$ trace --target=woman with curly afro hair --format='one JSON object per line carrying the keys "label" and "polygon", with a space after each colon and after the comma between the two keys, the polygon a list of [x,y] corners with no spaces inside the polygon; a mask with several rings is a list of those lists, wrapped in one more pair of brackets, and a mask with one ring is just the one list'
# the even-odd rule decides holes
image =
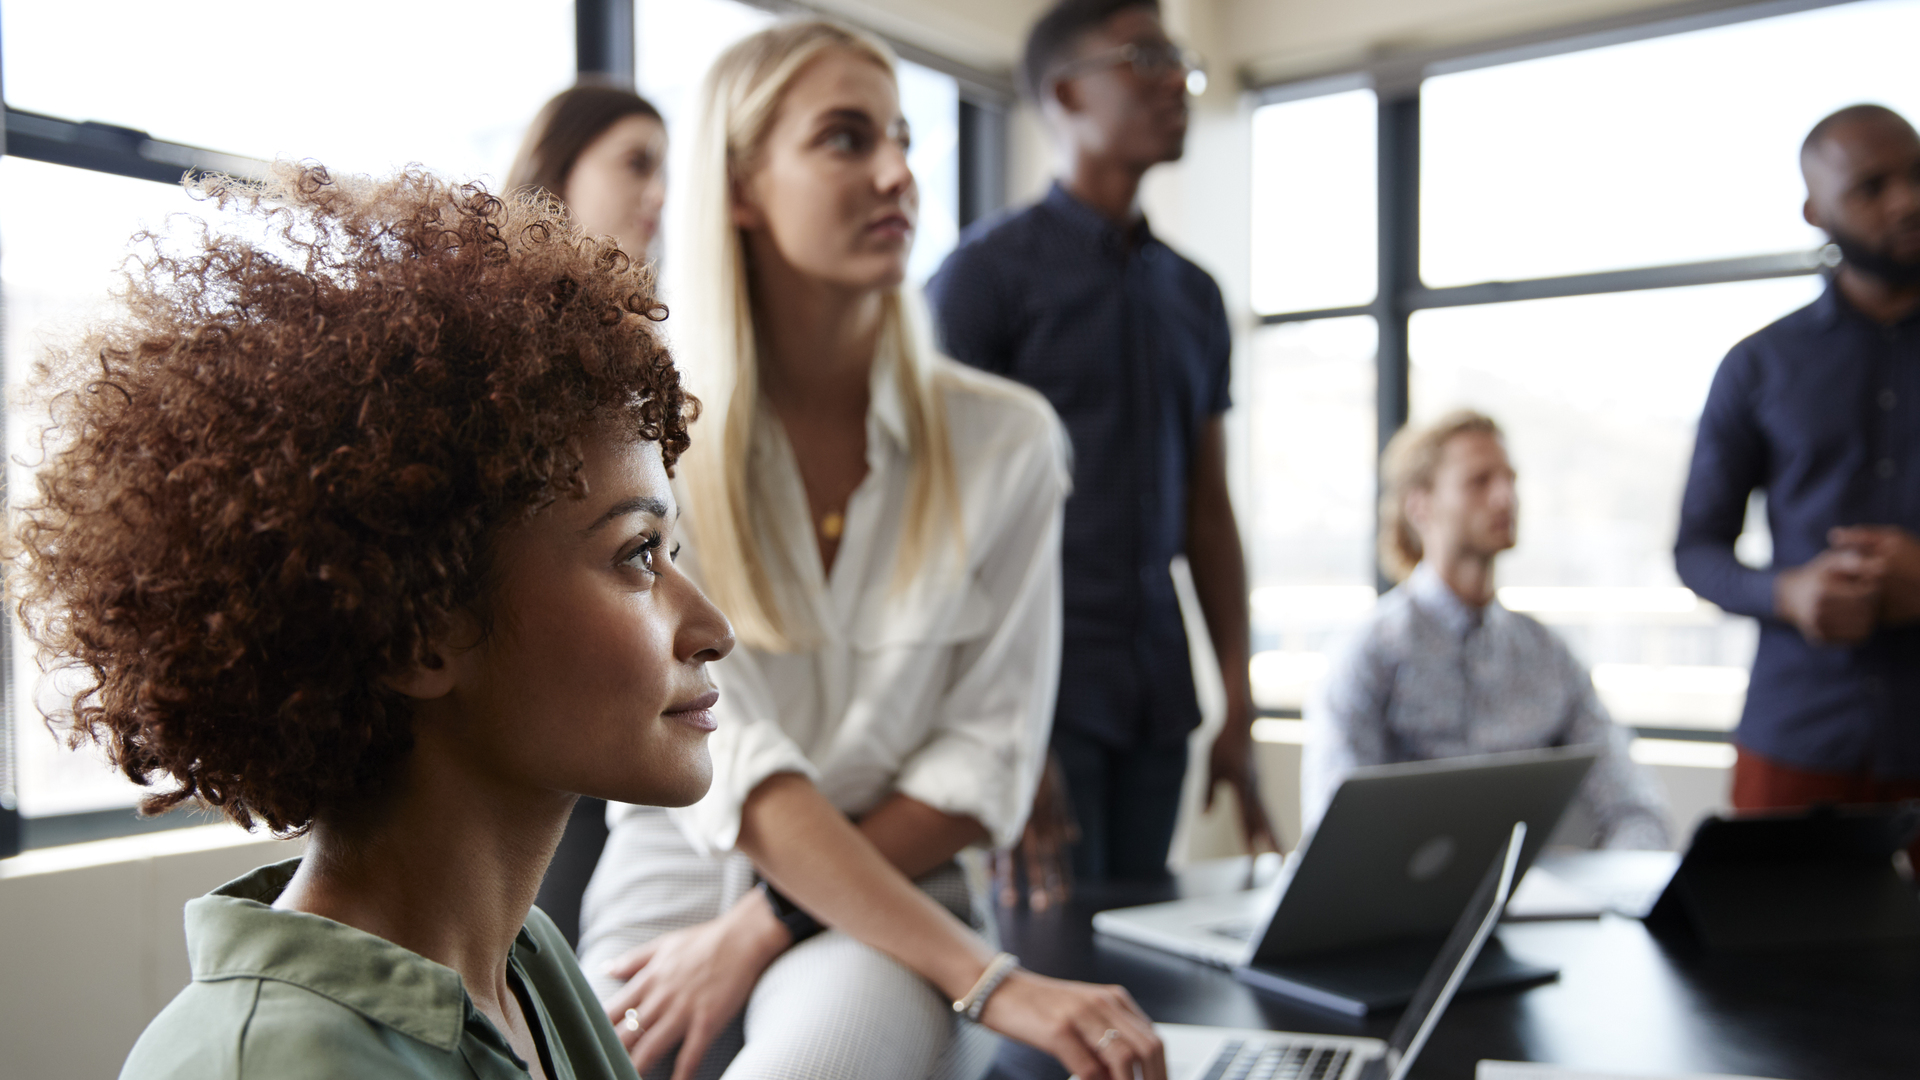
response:
{"label": "woman with curly afro hair", "polygon": [[82,685],[62,723],[105,746],[127,777],[160,788],[144,802],[149,813],[194,801],[243,825],[310,837],[305,857],[260,869],[187,906],[193,981],[146,1030],[123,1077],[632,1077],[631,1065],[560,934],[531,903],[576,796],[680,806],[708,789],[714,688],[705,666],[732,649],[730,624],[672,564],[677,507],[668,481],[695,411],[652,324],[664,315],[647,276],[609,240],[586,240],[549,203],[513,202],[412,169],[385,180],[336,179],[317,167],[281,166],[270,183],[202,183],[215,222],[144,243],[118,317],[40,367],[47,455],[17,516],[13,592],[45,664],[76,669]]}

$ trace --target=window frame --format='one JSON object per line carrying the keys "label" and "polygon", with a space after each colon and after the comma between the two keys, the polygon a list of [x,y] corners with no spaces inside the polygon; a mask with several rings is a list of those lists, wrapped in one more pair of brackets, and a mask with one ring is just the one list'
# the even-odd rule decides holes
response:
{"label": "window frame", "polygon": [[[173,186],[187,172],[250,178],[265,176],[270,165],[262,160],[154,137],[149,132],[98,121],[80,122],[4,106],[4,123],[0,125],[0,154]],[[961,228],[1006,206],[1009,114],[1017,99],[1012,80],[875,31],[901,58],[955,78],[960,94],[959,202]],[[210,813],[202,807],[185,807],[157,817],[141,818],[132,807],[25,818],[17,810],[16,735],[11,661],[12,633],[0,634],[0,796],[0,860],[33,849],[206,824]],[[574,0],[576,73],[634,85],[636,50],[634,0]],[[783,15],[827,14],[818,9],[788,0],[735,0]],[[7,412],[0,408],[0,446],[7,438]],[[11,360],[0,352],[0,371]]]}
{"label": "window frame", "polygon": [[[1810,250],[1435,288],[1427,286],[1420,277],[1421,89],[1428,78],[1837,6],[1856,0],[1697,0],[1679,5],[1466,45],[1389,54],[1362,65],[1282,79],[1261,80],[1256,70],[1242,73],[1254,108],[1370,87],[1376,94],[1378,270],[1376,296],[1370,304],[1252,314],[1259,327],[1368,315],[1375,319],[1379,342],[1376,357],[1378,451],[1407,423],[1411,412],[1409,330],[1412,314],[1421,310],[1816,275],[1838,265],[1838,252],[1830,245]],[[1639,737],[1730,743],[1732,733],[1688,728],[1634,726]],[[1376,590],[1384,593],[1394,584],[1376,569]]]}

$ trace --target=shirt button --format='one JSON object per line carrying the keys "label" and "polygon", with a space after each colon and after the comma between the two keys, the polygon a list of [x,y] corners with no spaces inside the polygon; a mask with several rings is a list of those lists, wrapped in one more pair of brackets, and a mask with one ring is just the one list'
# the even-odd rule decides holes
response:
{"label": "shirt button", "polygon": [[1886,479],[1890,479],[1896,474],[1896,465],[1893,459],[1889,458],[1883,458],[1878,462],[1876,471],[1881,478]]}
{"label": "shirt button", "polygon": [[1892,389],[1884,389],[1878,396],[1878,404],[1884,410],[1890,411],[1894,408],[1897,402],[1897,396]]}

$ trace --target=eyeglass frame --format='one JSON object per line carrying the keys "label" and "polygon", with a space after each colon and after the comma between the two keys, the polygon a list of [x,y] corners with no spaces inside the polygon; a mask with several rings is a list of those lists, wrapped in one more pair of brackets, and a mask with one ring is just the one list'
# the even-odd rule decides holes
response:
{"label": "eyeglass frame", "polygon": [[[1109,67],[1124,65],[1131,67],[1135,75],[1147,79],[1158,73],[1178,70],[1183,81],[1196,72],[1206,75],[1204,60],[1197,52],[1170,42],[1147,44],[1130,42],[1063,64],[1047,76],[1045,82],[1050,85]],[[1154,53],[1160,54],[1160,63],[1142,64]]]}

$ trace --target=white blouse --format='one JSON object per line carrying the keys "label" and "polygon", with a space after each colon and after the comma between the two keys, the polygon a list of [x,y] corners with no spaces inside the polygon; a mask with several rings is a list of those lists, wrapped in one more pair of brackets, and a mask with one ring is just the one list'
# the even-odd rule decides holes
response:
{"label": "white blouse", "polygon": [[[808,606],[820,644],[803,652],[772,653],[742,645],[711,669],[721,694],[710,744],[714,782],[705,798],[670,815],[696,850],[716,853],[734,848],[746,798],[766,778],[785,771],[806,775],[839,810],[857,819],[897,791],[944,813],[975,818],[1002,847],[1020,836],[1043,763],[1057,688],[1062,620],[1060,537],[1070,475],[1065,430],[1044,398],[1023,386],[943,359],[939,361],[964,534],[965,572],[957,573],[953,559],[931,558],[908,587],[891,596],[911,472],[902,406],[889,363],[876,363],[867,426],[868,474],[852,494],[832,574],[823,574],[801,476],[783,428],[767,409],[754,441],[756,488],[769,530],[761,543],[778,546],[800,578],[790,596]],[[688,523],[679,563],[698,582],[697,522]],[[617,805],[608,814],[612,825],[630,810]]]}

